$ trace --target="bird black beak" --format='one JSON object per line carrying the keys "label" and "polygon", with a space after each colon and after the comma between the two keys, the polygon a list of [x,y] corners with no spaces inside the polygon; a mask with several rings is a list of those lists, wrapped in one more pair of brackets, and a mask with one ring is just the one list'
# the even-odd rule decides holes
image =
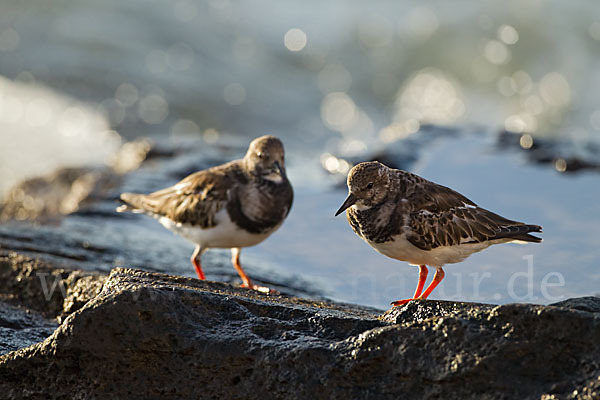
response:
{"label": "bird black beak", "polygon": [[285,176],[285,172],[283,168],[279,163],[278,161],[275,161],[273,165],[273,171],[278,173],[282,176]]}
{"label": "bird black beak", "polygon": [[335,215],[336,216],[337,216],[351,206],[356,203],[357,199],[352,193],[350,193],[342,205],[338,210]]}

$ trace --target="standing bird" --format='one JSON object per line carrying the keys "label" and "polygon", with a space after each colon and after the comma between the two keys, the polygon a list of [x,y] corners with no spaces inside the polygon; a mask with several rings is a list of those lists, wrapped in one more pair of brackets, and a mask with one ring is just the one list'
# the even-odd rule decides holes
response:
{"label": "standing bird", "polygon": [[[542,242],[540,238],[529,234],[533,232],[541,232],[541,226],[512,221],[480,207],[456,191],[429,181],[409,172],[390,168],[378,162],[363,162],[353,167],[348,175],[347,182],[349,194],[335,216],[346,210],[348,221],[355,233],[381,254],[419,266],[419,281],[413,298],[392,302],[395,307],[416,299],[426,299],[444,277],[443,266],[448,263],[459,263],[472,254],[495,244],[517,241],[526,242]],[[433,280],[423,293],[423,289],[428,273],[427,265],[437,268]]]}
{"label": "standing bird", "polygon": [[199,279],[204,280],[205,276],[201,266],[201,256],[208,248],[231,248],[233,265],[242,279],[242,287],[263,291],[268,289],[254,285],[239,263],[241,248],[255,245],[263,241],[279,228],[290,211],[293,199],[293,189],[286,175],[284,160],[284,148],[282,142],[274,136],[263,136],[253,140],[243,158],[191,174],[173,186],[148,194],[123,193],[120,197],[125,204],[116,209],[120,212],[129,211],[147,214],[157,219],[166,228],[195,243],[196,247],[191,259]]}

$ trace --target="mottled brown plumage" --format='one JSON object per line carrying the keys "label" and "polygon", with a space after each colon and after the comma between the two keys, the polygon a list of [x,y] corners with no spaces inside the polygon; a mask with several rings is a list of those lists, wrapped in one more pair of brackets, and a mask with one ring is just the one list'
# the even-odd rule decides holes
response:
{"label": "mottled brown plumage", "polygon": [[117,210],[122,211],[142,212],[157,218],[166,227],[196,243],[197,247],[192,259],[201,280],[204,276],[200,266],[200,256],[207,248],[232,248],[234,252],[234,265],[242,277],[245,285],[252,286],[239,264],[239,248],[254,245],[262,241],[278,228],[289,213],[293,199],[293,190],[285,172],[283,143],[277,138],[272,136],[263,136],[252,141],[244,158],[191,174],[173,186],[148,194],[122,193],[121,200],[126,204]]}
{"label": "mottled brown plumage", "polygon": [[[437,267],[438,272],[434,287],[443,277],[442,265],[462,261],[471,254],[494,244],[513,241],[540,242],[540,238],[533,236],[530,232],[541,232],[541,227],[507,219],[480,207],[458,192],[405,171],[391,169],[379,162],[367,162],[356,165],[348,175],[349,196],[340,208],[336,215],[346,210],[348,221],[355,233],[375,249],[387,256],[421,266],[422,272],[426,265]],[[432,288],[420,298],[426,298],[433,288]],[[420,297],[420,289],[418,289],[414,297]]]}
{"label": "mottled brown plumage", "polygon": [[[123,193],[120,197],[127,205],[129,209],[140,210],[155,216],[163,216],[175,222],[194,225],[203,228],[211,228],[216,225],[215,216],[227,203],[230,188],[239,185],[244,185],[248,183],[249,179],[242,169],[239,160],[191,174],[173,186],[148,194]],[[237,195],[237,191],[230,193]]]}

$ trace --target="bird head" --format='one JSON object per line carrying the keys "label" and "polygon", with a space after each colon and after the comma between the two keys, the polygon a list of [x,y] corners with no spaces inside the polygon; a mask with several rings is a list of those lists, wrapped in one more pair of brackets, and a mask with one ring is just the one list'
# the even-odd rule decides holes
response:
{"label": "bird head", "polygon": [[252,174],[277,183],[283,181],[286,176],[284,158],[284,148],[282,142],[276,137],[267,135],[255,139],[251,142],[244,159],[246,167]]}
{"label": "bird head", "polygon": [[345,201],[335,214],[336,216],[355,204],[360,209],[367,209],[382,202],[386,197],[390,182],[389,168],[383,164],[375,161],[373,162],[365,162],[358,164],[351,169],[348,175],[347,184],[349,190],[349,194]]}

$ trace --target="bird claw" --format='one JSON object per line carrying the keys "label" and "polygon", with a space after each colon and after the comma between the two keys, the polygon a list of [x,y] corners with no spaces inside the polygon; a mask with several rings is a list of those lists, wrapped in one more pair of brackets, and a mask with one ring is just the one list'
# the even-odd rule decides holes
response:
{"label": "bird claw", "polygon": [[395,307],[395,306],[399,306],[404,305],[410,302],[410,301],[417,300],[414,298],[409,298],[411,299],[407,299],[395,301],[390,304]]}

